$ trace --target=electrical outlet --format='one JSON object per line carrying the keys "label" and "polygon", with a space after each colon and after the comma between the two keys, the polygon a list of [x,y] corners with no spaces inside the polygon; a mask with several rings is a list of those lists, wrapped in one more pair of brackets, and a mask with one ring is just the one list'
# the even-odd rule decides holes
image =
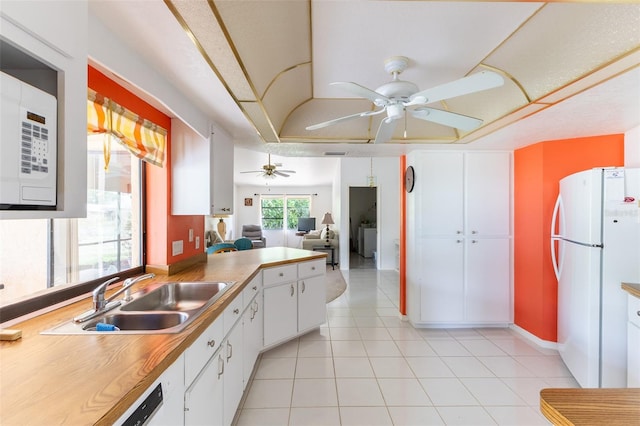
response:
{"label": "electrical outlet", "polygon": [[172,256],[176,256],[182,254],[183,252],[183,240],[179,240],[177,241],[173,241],[172,244]]}
{"label": "electrical outlet", "polygon": [[200,248],[200,238],[201,237],[197,236],[195,238],[195,248],[198,249]]}
{"label": "electrical outlet", "polygon": [[194,236],[194,234],[193,229],[189,229],[189,242],[193,242]]}

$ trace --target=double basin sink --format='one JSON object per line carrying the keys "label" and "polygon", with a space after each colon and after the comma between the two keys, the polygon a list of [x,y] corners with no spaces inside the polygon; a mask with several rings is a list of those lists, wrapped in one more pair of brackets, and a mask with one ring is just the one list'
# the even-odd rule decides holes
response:
{"label": "double basin sink", "polygon": [[172,282],[168,283],[151,285],[133,294],[131,302],[125,302],[119,307],[106,312],[88,321],[80,323],[70,321],[41,333],[46,334],[145,334],[178,333],[221,297],[233,284],[229,282]]}

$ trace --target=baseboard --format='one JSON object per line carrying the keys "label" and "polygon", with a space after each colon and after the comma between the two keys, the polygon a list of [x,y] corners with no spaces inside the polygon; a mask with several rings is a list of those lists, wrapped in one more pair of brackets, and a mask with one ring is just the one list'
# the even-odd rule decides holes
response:
{"label": "baseboard", "polygon": [[196,264],[201,263],[207,263],[207,253],[202,253],[196,255],[169,265],[146,265],[145,272],[158,274],[165,275],[172,275],[180,272],[191,267]]}
{"label": "baseboard", "polygon": [[534,343],[538,346],[543,348],[548,349],[558,350],[558,346],[557,342],[552,342],[541,339],[533,334],[522,328],[514,324],[513,324],[508,327],[526,339]]}

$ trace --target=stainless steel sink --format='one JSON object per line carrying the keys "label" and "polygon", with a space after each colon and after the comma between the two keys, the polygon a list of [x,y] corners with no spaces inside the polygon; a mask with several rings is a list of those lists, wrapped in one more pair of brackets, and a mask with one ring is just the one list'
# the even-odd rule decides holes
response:
{"label": "stainless steel sink", "polygon": [[95,319],[82,326],[82,329],[88,331],[96,331],[96,325],[100,323],[112,325],[116,327],[121,331],[142,330],[160,330],[173,328],[184,323],[189,319],[189,315],[185,313],[175,312],[158,312],[154,313],[126,313],[106,314],[98,319]]}
{"label": "stainless steel sink", "polygon": [[165,284],[128,303],[121,307],[121,311],[171,311],[186,312],[196,310],[202,307],[213,297],[214,297],[228,286],[228,283],[214,282],[177,282]]}
{"label": "stainless steel sink", "polygon": [[[124,302],[120,307],[106,312],[86,322],[78,323],[71,320],[51,329],[41,332],[45,334],[145,334],[177,333],[181,331],[224,294],[234,284],[230,282],[172,282],[168,283],[151,285],[133,294],[131,302]],[[99,331],[95,329],[98,323],[114,325],[118,330],[113,331]]]}

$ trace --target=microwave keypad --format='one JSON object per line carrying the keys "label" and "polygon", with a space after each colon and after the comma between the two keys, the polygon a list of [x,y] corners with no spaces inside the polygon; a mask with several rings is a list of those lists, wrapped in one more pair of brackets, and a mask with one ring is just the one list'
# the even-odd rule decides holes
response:
{"label": "microwave keypad", "polygon": [[44,127],[24,121],[22,123],[20,167],[21,173],[26,174],[30,174],[37,172],[48,173],[49,169],[48,159],[49,151],[49,146],[48,129]]}

